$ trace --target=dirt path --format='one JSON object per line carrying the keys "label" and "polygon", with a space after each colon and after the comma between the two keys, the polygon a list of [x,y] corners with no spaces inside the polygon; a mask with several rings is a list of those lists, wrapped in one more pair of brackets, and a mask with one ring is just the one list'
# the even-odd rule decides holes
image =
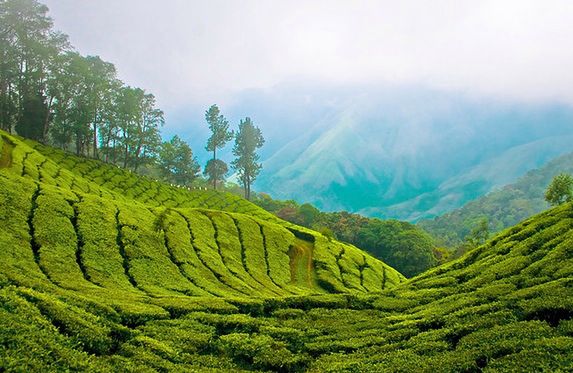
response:
{"label": "dirt path", "polygon": [[313,243],[297,238],[295,238],[295,242],[289,251],[290,261],[291,283],[311,288],[315,287],[314,286],[312,273],[313,269],[312,261]]}

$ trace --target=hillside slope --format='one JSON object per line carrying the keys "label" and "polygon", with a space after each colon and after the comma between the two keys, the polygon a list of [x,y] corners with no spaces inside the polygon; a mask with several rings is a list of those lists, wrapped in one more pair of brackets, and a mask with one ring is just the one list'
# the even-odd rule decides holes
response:
{"label": "hillside slope", "polygon": [[251,297],[336,292],[381,290],[404,279],[398,273],[374,258],[351,246],[329,241],[319,234],[283,221],[239,197],[211,191],[189,190],[148,179],[100,162],[71,156],[60,151],[31,142],[27,143],[3,134],[5,160],[0,179],[2,193],[3,219],[11,222],[3,230],[3,254],[8,264],[5,273],[14,274],[9,280],[33,273],[42,281],[73,290],[87,290],[99,296],[111,291],[146,297],[188,295],[192,296]]}
{"label": "hillside slope", "polygon": [[[547,211],[505,231],[486,244],[458,259],[405,282],[398,273],[351,247],[324,240],[319,234],[233,211],[175,206],[187,203],[174,197],[171,209],[131,200],[126,195],[128,189],[142,188],[142,197],[154,182],[142,179],[126,189],[128,175],[111,167],[98,171],[84,169],[86,161],[63,155],[57,163],[13,137],[3,135],[3,168],[0,172],[0,253],[3,264],[0,271],[0,370],[21,371],[78,370],[101,371],[362,371],[568,371],[573,365],[573,205],[569,204]],[[90,172],[110,172],[104,184],[77,176]],[[158,193],[160,200],[168,199],[172,188],[158,184],[167,194]],[[74,172],[62,167],[65,158],[74,160]],[[219,202],[237,209],[240,203]],[[304,255],[311,252],[312,269]],[[345,294],[325,294],[329,291],[339,291]]]}
{"label": "hillside slope", "polygon": [[530,171],[515,182],[468,203],[460,208],[430,220],[421,220],[417,224],[438,239],[444,244],[451,247],[462,242],[483,217],[488,219],[491,231],[496,232],[514,225],[523,220],[546,209],[549,205],[544,199],[544,192],[554,176],[562,172],[573,173],[573,153],[569,153],[552,160],[542,167]]}

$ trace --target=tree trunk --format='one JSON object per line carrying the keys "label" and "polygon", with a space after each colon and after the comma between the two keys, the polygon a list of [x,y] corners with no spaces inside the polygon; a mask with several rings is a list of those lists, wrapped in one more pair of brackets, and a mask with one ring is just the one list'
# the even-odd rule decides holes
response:
{"label": "tree trunk", "polygon": [[135,153],[134,170],[135,171],[137,171],[139,165],[141,149],[143,144],[139,143],[137,149]]}
{"label": "tree trunk", "polygon": [[128,156],[128,145],[126,142],[125,146],[124,157],[124,163],[123,168],[125,169],[127,168]]}
{"label": "tree trunk", "polygon": [[250,177],[247,176],[247,200],[250,200],[250,196],[251,182]]}
{"label": "tree trunk", "polygon": [[76,132],[76,155],[80,156],[80,147],[81,141],[79,132]]}
{"label": "tree trunk", "polygon": [[95,120],[95,116],[94,118],[93,129],[93,157],[97,159],[98,159],[97,144],[97,128]]}
{"label": "tree trunk", "polygon": [[[215,175],[214,179],[213,177],[213,189],[216,190],[216,186],[218,175]],[[216,147],[214,147],[213,154],[213,160],[216,160]],[[215,165],[213,162],[213,166]]]}
{"label": "tree trunk", "polygon": [[52,96],[49,101],[44,121],[44,123],[42,135],[42,142],[45,143],[46,141],[49,129],[50,113],[53,102],[54,97]]}
{"label": "tree trunk", "polygon": [[112,151],[112,162],[115,166],[116,162],[116,141],[115,136],[113,140]]}

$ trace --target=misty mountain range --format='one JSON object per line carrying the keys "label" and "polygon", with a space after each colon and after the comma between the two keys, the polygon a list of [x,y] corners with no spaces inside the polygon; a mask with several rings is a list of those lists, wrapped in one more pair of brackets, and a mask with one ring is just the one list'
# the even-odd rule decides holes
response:
{"label": "misty mountain range", "polygon": [[[238,102],[232,110],[252,111],[258,115],[258,123],[268,135],[263,169],[256,183],[256,190],[270,193],[275,198],[310,202],[324,210],[346,210],[372,216],[413,221],[442,214],[515,179],[527,171],[540,166],[556,156],[573,150],[573,110],[562,105],[506,102],[417,87],[399,87],[336,89],[321,90],[314,88],[302,98],[299,89],[278,86],[275,93],[264,92],[266,99],[257,101],[258,92],[250,92],[243,102]],[[273,136],[278,127],[283,136]],[[259,102],[256,107],[248,107],[252,102]],[[281,113],[281,117],[273,117],[273,113]],[[308,109],[308,118],[303,114]]]}

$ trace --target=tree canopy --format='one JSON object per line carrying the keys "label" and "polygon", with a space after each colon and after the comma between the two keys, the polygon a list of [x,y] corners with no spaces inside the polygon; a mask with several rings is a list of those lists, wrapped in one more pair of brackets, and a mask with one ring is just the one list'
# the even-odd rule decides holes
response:
{"label": "tree canopy", "polygon": [[261,163],[258,163],[260,156],[256,153],[257,149],[263,146],[264,140],[261,130],[255,126],[249,117],[240,121],[239,129],[235,137],[235,143],[233,149],[233,154],[237,157],[232,163],[232,167],[237,171],[238,177],[243,185],[245,192],[245,198],[250,200],[251,189],[251,185],[257,177],[262,167]]}
{"label": "tree canopy", "polygon": [[573,177],[570,175],[565,173],[561,173],[554,177],[547,189],[545,195],[545,200],[553,206],[561,204],[565,202],[569,202],[573,201]]}
{"label": "tree canopy", "polygon": [[204,175],[208,177],[208,181],[213,185],[214,189],[216,189],[218,185],[222,183],[224,179],[228,172],[228,168],[227,164],[223,161],[219,159],[210,159],[207,163],[204,171]]}
{"label": "tree canopy", "polygon": [[165,178],[174,183],[181,185],[189,185],[197,178],[200,171],[200,167],[191,149],[188,144],[175,135],[170,141],[163,142],[159,154],[159,168]]}

